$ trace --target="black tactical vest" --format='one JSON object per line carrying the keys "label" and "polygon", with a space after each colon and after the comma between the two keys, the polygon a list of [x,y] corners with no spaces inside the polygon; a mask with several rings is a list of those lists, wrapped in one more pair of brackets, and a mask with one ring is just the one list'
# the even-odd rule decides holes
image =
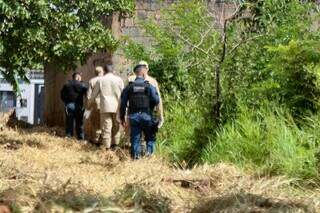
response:
{"label": "black tactical vest", "polygon": [[129,100],[129,112],[130,114],[139,112],[143,112],[150,113],[151,109],[150,108],[150,86],[149,82],[146,81],[141,83],[134,82],[130,83],[129,88],[128,94]]}

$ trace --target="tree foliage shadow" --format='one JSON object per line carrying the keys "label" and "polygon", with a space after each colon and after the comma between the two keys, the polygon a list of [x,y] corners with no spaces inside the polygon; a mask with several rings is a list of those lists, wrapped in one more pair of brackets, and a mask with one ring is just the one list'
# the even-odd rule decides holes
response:
{"label": "tree foliage shadow", "polygon": [[21,137],[22,138],[15,138],[9,137],[9,136],[4,134],[0,134],[0,145],[2,145],[5,147],[3,148],[9,149],[16,150],[20,148],[24,145],[28,145],[27,146],[36,148],[41,149],[45,147],[46,146],[42,143],[40,141],[27,138],[25,139]]}
{"label": "tree foliage shadow", "polygon": [[144,190],[142,186],[135,184],[129,184],[120,189],[115,191],[113,196],[107,197],[100,194],[96,194],[89,190],[79,190],[79,187],[66,187],[62,186],[57,189],[47,189],[41,192],[37,196],[39,201],[34,208],[34,212],[39,212],[43,213],[52,212],[52,210],[57,210],[81,212],[128,212],[126,211],[135,212],[156,212],[165,213],[170,212],[170,200],[167,198],[157,194],[148,193],[148,192]]}
{"label": "tree foliage shadow", "polygon": [[8,111],[10,112],[0,114],[0,116],[3,116],[4,118],[0,120],[0,124],[2,124],[2,127],[8,127],[16,130],[22,133],[47,133],[54,136],[64,137],[65,135],[64,131],[62,127],[55,126],[50,128],[42,124],[31,124],[22,120],[19,120],[16,116],[15,110]]}
{"label": "tree foliage shadow", "polygon": [[104,198],[89,191],[81,192],[75,189],[69,189],[60,191],[61,189],[56,190],[52,189],[48,189],[43,192],[40,192],[37,196],[39,200],[35,206],[34,212],[42,212],[40,213],[52,212],[53,209],[57,211],[62,209],[64,210],[79,211],[83,211],[89,208],[95,208],[97,205]]}
{"label": "tree foliage shadow", "polygon": [[[206,148],[209,143],[213,141],[216,135],[216,132],[220,127],[213,122],[213,121],[209,119],[205,119],[201,121],[201,124],[194,129],[194,133],[191,140],[195,141],[189,145],[187,150],[186,148],[185,151],[184,156],[183,158],[187,161],[187,165],[190,169],[191,168],[198,164],[202,162],[202,159],[201,159],[203,152]],[[207,117],[211,115],[210,113],[205,113],[203,117]]]}
{"label": "tree foliage shadow", "polygon": [[[2,205],[8,208],[9,209],[9,213],[11,212],[14,213],[22,213],[21,206],[26,205],[27,205],[27,202],[24,195],[28,193],[26,189],[22,187],[18,187],[16,188],[9,188],[4,190],[0,192],[0,205]],[[0,208],[0,212],[2,213],[1,210]]]}
{"label": "tree foliage shadow", "polygon": [[[170,208],[171,200],[159,194],[147,192],[141,185],[137,184],[126,184],[125,187],[119,190],[115,191],[114,196],[110,197],[110,201],[115,205],[127,210],[134,210],[134,212],[146,212],[151,213],[155,212],[160,213],[166,213],[171,212]],[[150,187],[149,185],[144,187]]]}
{"label": "tree foliage shadow", "polygon": [[220,197],[201,203],[191,210],[191,213],[203,213],[226,212],[269,212],[273,213],[280,212],[315,212],[315,209],[304,204],[289,201],[277,200],[271,198],[267,198],[262,196],[248,193],[241,192],[237,194],[232,194]]}

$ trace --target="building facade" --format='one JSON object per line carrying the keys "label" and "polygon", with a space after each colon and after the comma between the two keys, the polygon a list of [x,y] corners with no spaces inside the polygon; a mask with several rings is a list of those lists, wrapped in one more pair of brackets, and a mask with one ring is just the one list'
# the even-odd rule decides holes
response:
{"label": "building facade", "polygon": [[19,85],[21,93],[21,96],[17,96],[13,90],[12,86],[0,75],[0,112],[5,112],[15,109],[16,117],[20,120],[24,121],[31,124],[39,124],[43,122],[44,98],[44,79],[43,72],[37,71],[31,71],[27,73],[30,80],[30,84],[19,79]]}

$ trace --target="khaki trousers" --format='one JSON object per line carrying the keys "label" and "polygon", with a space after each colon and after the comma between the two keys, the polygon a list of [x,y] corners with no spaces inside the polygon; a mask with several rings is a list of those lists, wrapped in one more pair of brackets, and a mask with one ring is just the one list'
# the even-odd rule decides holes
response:
{"label": "khaki trousers", "polygon": [[113,144],[118,145],[120,141],[120,125],[117,120],[117,113],[100,113],[101,134],[101,135],[103,147],[104,145],[108,150],[111,146],[111,144]]}
{"label": "khaki trousers", "polygon": [[98,108],[97,110],[96,103],[91,109],[91,113],[89,118],[86,123],[86,129],[85,127],[86,135],[90,141],[92,141],[97,144],[100,143],[101,133],[100,116],[100,112]]}

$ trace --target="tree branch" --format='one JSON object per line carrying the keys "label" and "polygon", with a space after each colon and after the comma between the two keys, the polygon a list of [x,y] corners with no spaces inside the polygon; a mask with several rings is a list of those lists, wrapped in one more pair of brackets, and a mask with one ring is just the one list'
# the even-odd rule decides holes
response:
{"label": "tree branch", "polygon": [[264,35],[263,33],[262,35],[258,35],[242,40],[232,48],[229,52],[229,54],[231,54],[236,51],[237,48],[241,46],[241,45],[253,40],[258,39],[256,38],[263,37]]}
{"label": "tree branch", "polygon": [[205,54],[208,55],[208,52],[198,46],[197,46],[191,42],[187,39],[183,37],[180,33],[175,34],[177,35],[179,39],[180,39],[190,46],[194,49],[196,49]]}
{"label": "tree branch", "polygon": [[242,4],[240,4],[236,9],[234,13],[229,17],[225,19],[225,22],[230,22],[234,20],[240,16],[244,8],[244,5]]}

